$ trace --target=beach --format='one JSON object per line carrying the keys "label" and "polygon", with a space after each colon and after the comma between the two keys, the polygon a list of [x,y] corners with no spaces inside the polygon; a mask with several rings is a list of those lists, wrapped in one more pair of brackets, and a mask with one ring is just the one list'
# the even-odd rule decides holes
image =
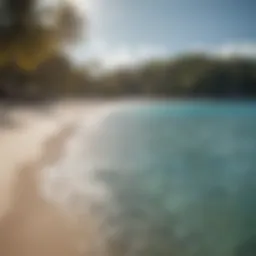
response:
{"label": "beach", "polygon": [[11,256],[28,256],[33,255],[42,256],[47,255],[78,256],[92,253],[97,254],[91,246],[95,240],[96,230],[93,225],[94,220],[89,216],[81,222],[72,211],[66,212],[57,205],[45,200],[39,188],[41,182],[41,171],[55,162],[61,157],[65,150],[65,146],[72,137],[76,130],[77,125],[85,113],[85,109],[81,104],[61,103],[53,106],[41,109],[22,108],[14,109],[6,114],[11,121],[9,125],[4,125],[0,130],[0,155],[1,159],[0,166],[1,173],[0,184],[1,193],[0,204],[0,255]]}

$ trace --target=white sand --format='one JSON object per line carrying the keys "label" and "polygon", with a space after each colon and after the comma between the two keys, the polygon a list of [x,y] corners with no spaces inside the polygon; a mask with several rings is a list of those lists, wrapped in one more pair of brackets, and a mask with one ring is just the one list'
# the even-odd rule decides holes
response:
{"label": "white sand", "polygon": [[45,167],[53,164],[60,158],[65,150],[65,146],[72,137],[79,126],[83,127],[83,123],[85,118],[89,125],[95,125],[100,120],[95,120],[94,116],[98,110],[95,104],[86,104],[70,103],[66,102],[50,107],[48,111],[44,112],[29,108],[17,109],[12,110],[9,115],[14,122],[13,128],[0,126],[0,155],[1,159],[0,164],[0,255],[9,256],[77,256],[92,255],[97,256],[101,255],[102,249],[96,246],[99,236],[97,221],[94,216],[83,216],[82,220],[78,219],[75,214],[68,214],[55,204],[47,201],[43,198],[40,188],[41,182],[41,172]]}
{"label": "white sand", "polygon": [[7,127],[0,127],[0,218],[4,214],[10,205],[15,182],[17,175],[17,171],[25,164],[40,158],[43,143],[51,136],[57,133],[70,124],[78,122],[83,112],[81,105],[75,104],[59,104],[54,106],[46,113],[36,109],[22,108],[24,109],[12,109],[9,114],[12,121],[14,121],[14,127],[9,128]]}

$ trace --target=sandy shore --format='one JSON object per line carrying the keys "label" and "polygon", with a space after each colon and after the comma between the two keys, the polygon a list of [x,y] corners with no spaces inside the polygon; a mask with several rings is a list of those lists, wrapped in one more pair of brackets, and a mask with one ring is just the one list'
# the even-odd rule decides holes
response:
{"label": "sandy shore", "polygon": [[40,172],[45,166],[50,165],[59,159],[65,148],[65,144],[71,137],[84,110],[79,106],[70,106],[67,105],[54,107],[49,114],[26,110],[14,111],[11,116],[18,122],[18,127],[14,128],[4,128],[0,129],[0,155],[1,159],[0,168],[0,234],[0,255],[9,256],[58,256],[99,255],[92,246],[95,242],[97,234],[93,219],[90,215],[81,223],[76,217],[71,214],[67,214],[55,205],[48,202],[43,199],[39,191],[40,178]]}

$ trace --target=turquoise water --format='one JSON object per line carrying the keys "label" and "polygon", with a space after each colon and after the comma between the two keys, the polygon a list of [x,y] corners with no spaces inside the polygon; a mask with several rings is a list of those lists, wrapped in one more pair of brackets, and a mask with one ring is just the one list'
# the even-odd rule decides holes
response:
{"label": "turquoise water", "polygon": [[[91,204],[103,217],[102,231],[106,236],[111,249],[110,255],[149,256],[171,255],[178,256],[247,256],[256,255],[256,104],[252,103],[174,102],[133,103],[117,104],[114,111],[94,129],[88,130],[84,129],[80,138],[81,148],[80,158],[75,161],[84,167],[79,172],[86,173],[89,169],[94,180],[108,191],[108,196],[99,202],[91,198]],[[72,168],[72,172],[76,173],[76,168]]]}
{"label": "turquoise water", "polygon": [[182,102],[166,103],[128,104],[113,114],[102,123],[100,127],[90,139],[90,154],[87,156],[93,164],[97,178],[106,183],[112,194],[112,198],[105,207],[106,223],[114,230],[111,239],[114,248],[118,247],[117,251],[121,250],[130,255],[210,255],[216,256],[241,255],[256,255],[256,241],[253,237],[256,233],[256,104],[250,103],[186,103]]}

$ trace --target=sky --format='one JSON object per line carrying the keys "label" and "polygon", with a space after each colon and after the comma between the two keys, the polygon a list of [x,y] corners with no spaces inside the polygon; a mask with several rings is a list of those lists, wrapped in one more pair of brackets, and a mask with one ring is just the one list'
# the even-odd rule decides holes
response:
{"label": "sky", "polygon": [[186,52],[197,51],[205,51],[227,56],[235,54],[240,54],[256,56],[256,0],[81,0],[80,4],[86,11],[89,23],[87,34],[87,40],[81,44],[74,53],[77,59],[97,59],[105,66],[110,68],[120,65],[133,64],[150,58],[171,56]]}

